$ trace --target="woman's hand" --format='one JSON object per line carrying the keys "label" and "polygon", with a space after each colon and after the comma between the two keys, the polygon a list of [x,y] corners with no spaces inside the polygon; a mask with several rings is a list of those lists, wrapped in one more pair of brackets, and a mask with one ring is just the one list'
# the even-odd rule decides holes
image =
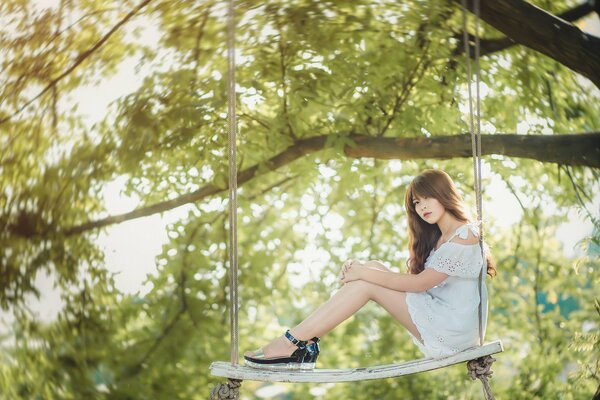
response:
{"label": "woman's hand", "polygon": [[341,281],[342,285],[357,280],[361,279],[361,275],[362,271],[366,266],[358,261],[350,260],[343,264]]}
{"label": "woman's hand", "polygon": [[[393,272],[378,260],[371,260],[364,263],[356,260],[347,260],[342,266],[340,276],[340,280],[343,285],[348,282],[354,280],[361,279],[358,277],[361,268],[368,268],[388,272]],[[354,267],[354,272],[350,273],[348,272]]]}
{"label": "woman's hand", "polygon": [[358,261],[352,260],[346,260],[342,265],[340,275],[340,281],[342,281],[343,280],[348,269],[352,263],[356,263]]}

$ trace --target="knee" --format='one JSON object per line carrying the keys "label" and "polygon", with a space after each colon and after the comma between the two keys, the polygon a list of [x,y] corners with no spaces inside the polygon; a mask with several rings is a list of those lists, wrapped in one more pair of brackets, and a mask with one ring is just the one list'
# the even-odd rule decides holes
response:
{"label": "knee", "polygon": [[357,281],[353,281],[346,284],[347,285],[354,290],[362,294],[363,294],[367,295],[370,300],[373,296],[373,288],[375,285],[366,281],[362,280],[355,280]]}

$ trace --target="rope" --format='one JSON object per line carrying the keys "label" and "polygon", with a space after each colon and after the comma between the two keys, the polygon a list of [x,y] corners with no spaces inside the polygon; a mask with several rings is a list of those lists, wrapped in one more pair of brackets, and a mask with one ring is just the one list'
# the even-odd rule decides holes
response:
{"label": "rope", "polygon": [[237,174],[236,151],[236,136],[237,124],[236,120],[235,71],[235,19],[234,0],[228,0],[228,7],[227,31],[228,79],[228,150],[229,172],[229,244],[230,286],[230,304],[231,308],[230,317],[230,339],[231,361],[231,365],[237,365],[239,356],[238,317],[238,284],[237,280],[238,270],[237,239]]}
{"label": "rope", "polygon": [[488,379],[494,373],[491,369],[493,362],[496,361],[494,358],[488,355],[474,360],[469,361],[467,364],[468,372],[472,380],[478,379],[482,382],[484,394],[487,400],[494,400],[495,398],[492,392]]}
{"label": "rope", "polygon": [[467,7],[466,0],[462,0],[463,16],[463,39],[465,50],[468,93],[469,113],[469,125],[471,138],[473,161],[474,188],[476,195],[477,221],[479,221],[479,242],[483,263],[479,274],[478,289],[480,300],[478,308],[479,332],[479,345],[483,346],[483,323],[482,300],[483,280],[485,279],[484,270],[487,265],[483,245],[483,222],[482,212],[481,153],[481,120],[480,83],[480,67],[479,63],[480,53],[479,26],[479,0],[474,0],[475,28],[475,67],[476,109],[474,113],[473,98],[471,80],[472,75],[469,44],[469,40],[467,28]]}
{"label": "rope", "polygon": [[239,399],[239,393],[241,385],[241,380],[232,379],[230,378],[227,383],[220,383],[216,385],[210,393],[209,400],[235,400]]}
{"label": "rope", "polygon": [[[476,114],[477,128],[475,136],[476,147],[474,165],[476,165],[473,170],[477,172],[476,179],[476,195],[478,220],[483,221],[482,181],[481,138],[481,107],[480,84],[480,37],[479,33],[480,11],[480,0],[474,0],[475,26],[475,66],[476,88]],[[483,259],[482,268],[480,272],[478,290],[480,298],[480,302],[478,310],[479,322],[479,332],[480,346],[483,346],[484,337],[482,315],[482,288],[485,277],[487,263],[483,246],[484,227],[483,223],[479,223],[479,241],[482,258]]]}
{"label": "rope", "polygon": [[[476,98],[476,109],[474,113],[471,84],[471,71],[469,41],[467,29],[467,7],[466,0],[462,0],[463,16],[463,38],[465,50],[469,103],[469,122],[471,137],[473,160],[474,186],[476,194],[477,214],[477,220],[481,222],[479,226],[479,242],[483,263],[479,274],[478,291],[480,299],[478,308],[479,330],[479,345],[483,346],[483,320],[482,309],[483,305],[482,288],[487,266],[483,244],[483,232],[482,201],[481,132],[481,109],[480,86],[480,50],[479,27],[480,11],[479,0],[474,0],[475,30],[475,76]],[[468,362],[467,367],[472,380],[478,379],[482,382],[484,394],[487,400],[495,400],[488,379],[492,374],[491,366],[495,359],[489,355]],[[474,121],[474,114],[476,119],[476,125]]]}
{"label": "rope", "polygon": [[[230,233],[229,237],[230,293],[231,310],[230,315],[230,335],[231,361],[232,365],[237,365],[239,356],[238,317],[238,284],[237,280],[238,270],[237,237],[237,183],[236,138],[237,125],[236,118],[235,75],[235,19],[234,0],[228,0],[227,38],[228,72],[228,150],[229,172],[229,217]],[[477,199],[477,220],[482,222],[481,169],[481,142],[480,97],[479,87],[480,77],[479,63],[480,47],[478,32],[479,28],[479,0],[475,0],[476,30],[475,34],[476,48],[475,62],[477,109],[475,114],[473,110],[471,83],[471,70],[467,29],[466,0],[462,0],[463,10],[463,29],[468,78],[470,130],[471,134],[473,155],[474,183]],[[472,379],[480,379],[484,386],[485,395],[488,400],[494,400],[487,378],[491,373],[491,365],[495,360],[491,357],[487,356],[467,363]],[[241,381],[230,379],[227,385],[218,385],[211,394],[211,399],[215,396],[225,396],[220,398],[237,398]],[[482,298],[481,298],[484,263],[480,272],[479,289],[479,325],[480,345],[483,345]],[[483,227],[480,223],[479,245],[483,256]],[[474,113],[477,120],[477,130],[475,130]]]}

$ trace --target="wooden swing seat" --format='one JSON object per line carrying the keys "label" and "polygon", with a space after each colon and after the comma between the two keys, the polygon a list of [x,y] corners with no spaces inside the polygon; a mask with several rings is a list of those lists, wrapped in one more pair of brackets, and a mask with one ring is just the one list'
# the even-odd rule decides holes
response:
{"label": "wooden swing seat", "polygon": [[497,340],[486,344],[468,349],[454,355],[442,358],[423,358],[398,364],[392,364],[366,367],[343,369],[321,369],[289,371],[278,371],[264,370],[241,365],[233,365],[228,362],[213,362],[210,367],[211,374],[215,376],[238,380],[264,381],[271,382],[295,382],[326,383],[345,382],[391,378],[438,369],[463,362],[502,352],[503,348],[501,341]]}

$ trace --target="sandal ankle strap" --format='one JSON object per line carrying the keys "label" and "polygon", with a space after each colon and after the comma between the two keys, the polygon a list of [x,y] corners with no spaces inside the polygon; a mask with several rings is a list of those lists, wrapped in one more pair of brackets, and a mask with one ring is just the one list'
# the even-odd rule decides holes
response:
{"label": "sandal ankle strap", "polygon": [[286,331],[284,335],[290,342],[296,346],[301,349],[305,348],[307,344],[307,341],[299,340],[294,337],[290,332],[288,328]]}

